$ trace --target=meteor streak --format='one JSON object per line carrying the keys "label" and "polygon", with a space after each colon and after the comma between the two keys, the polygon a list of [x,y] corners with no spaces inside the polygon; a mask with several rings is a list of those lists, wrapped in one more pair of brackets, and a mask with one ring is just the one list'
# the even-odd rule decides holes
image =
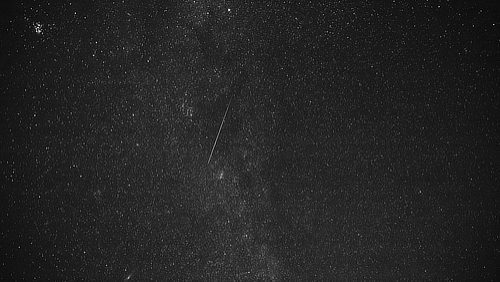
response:
{"label": "meteor streak", "polygon": [[232,100],[233,96],[232,96],[228,104],[223,118],[219,128],[218,133],[214,142],[210,155],[208,160],[207,165],[209,164],[215,148],[217,142],[223,125],[229,108],[230,104]]}

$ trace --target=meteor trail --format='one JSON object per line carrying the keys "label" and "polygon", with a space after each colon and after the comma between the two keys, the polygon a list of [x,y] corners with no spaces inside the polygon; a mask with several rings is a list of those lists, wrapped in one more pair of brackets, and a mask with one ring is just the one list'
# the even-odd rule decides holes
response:
{"label": "meteor trail", "polygon": [[233,96],[232,96],[228,104],[223,118],[219,128],[218,133],[214,142],[210,155],[208,160],[207,165],[209,164],[215,148],[217,142],[223,125],[229,108],[230,104],[232,100]]}

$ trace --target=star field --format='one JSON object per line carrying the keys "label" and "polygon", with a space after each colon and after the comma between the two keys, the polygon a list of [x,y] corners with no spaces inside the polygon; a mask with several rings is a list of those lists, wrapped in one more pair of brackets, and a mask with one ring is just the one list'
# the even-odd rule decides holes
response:
{"label": "star field", "polygon": [[366,1],[228,1],[222,0],[130,1],[113,1],[49,3],[22,0],[10,5],[1,21],[5,34],[0,44],[1,133],[0,138],[2,177],[2,279],[10,281],[489,281],[499,280],[498,199],[500,143],[497,94],[499,83],[500,18],[497,7],[481,2],[454,4],[447,1],[429,1],[377,3]]}

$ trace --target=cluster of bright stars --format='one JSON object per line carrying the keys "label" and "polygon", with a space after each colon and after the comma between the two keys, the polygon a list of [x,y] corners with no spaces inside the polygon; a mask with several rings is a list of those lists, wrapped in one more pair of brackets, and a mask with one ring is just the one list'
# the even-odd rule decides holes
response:
{"label": "cluster of bright stars", "polygon": [[42,35],[43,33],[43,26],[42,24],[38,22],[34,22],[33,25],[34,30],[37,35]]}

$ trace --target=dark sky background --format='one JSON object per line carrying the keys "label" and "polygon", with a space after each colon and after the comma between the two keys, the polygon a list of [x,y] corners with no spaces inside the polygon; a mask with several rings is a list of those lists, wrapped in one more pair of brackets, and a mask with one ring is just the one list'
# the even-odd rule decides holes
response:
{"label": "dark sky background", "polygon": [[[483,1],[461,1],[461,5],[443,1],[256,1],[221,0],[125,1],[16,1],[3,7],[0,65],[1,113],[1,279],[8,281],[310,281],[500,281],[499,217],[500,149],[499,89],[500,9]],[[226,109],[227,115],[216,140]]]}

